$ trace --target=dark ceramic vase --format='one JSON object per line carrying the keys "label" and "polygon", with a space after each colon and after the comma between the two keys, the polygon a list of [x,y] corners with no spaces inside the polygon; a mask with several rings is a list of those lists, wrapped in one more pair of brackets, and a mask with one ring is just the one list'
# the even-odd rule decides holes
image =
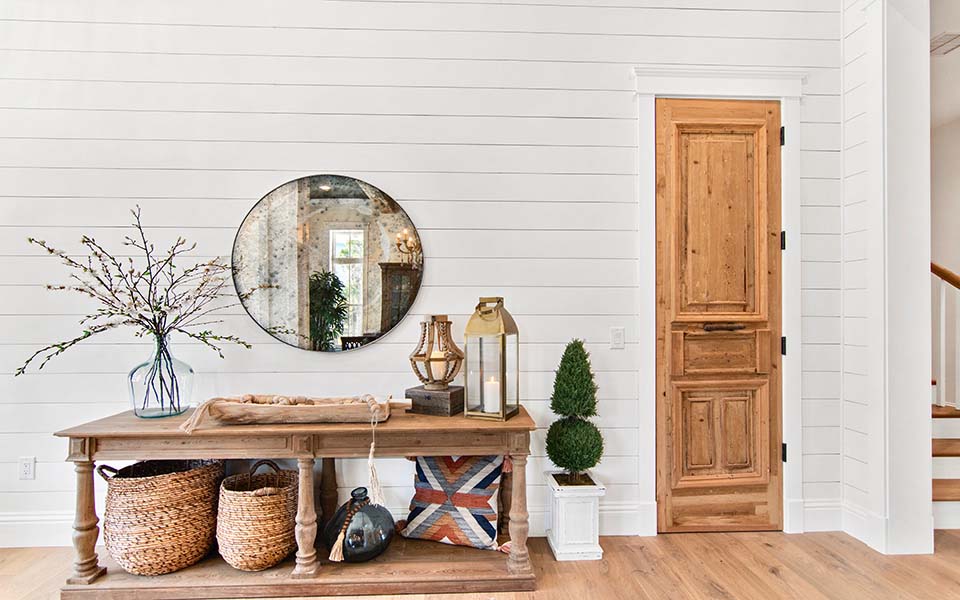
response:
{"label": "dark ceramic vase", "polygon": [[385,507],[374,505],[369,502],[366,488],[360,487],[351,491],[351,500],[341,506],[324,528],[323,540],[328,549],[332,548],[346,519],[348,512],[353,505],[361,505],[349,523],[344,537],[343,548],[344,562],[363,562],[376,557],[386,550],[394,536],[395,524],[391,514]]}

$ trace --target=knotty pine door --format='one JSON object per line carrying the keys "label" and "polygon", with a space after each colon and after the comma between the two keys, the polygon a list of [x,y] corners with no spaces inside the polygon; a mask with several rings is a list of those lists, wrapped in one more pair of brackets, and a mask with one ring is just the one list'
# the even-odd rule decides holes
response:
{"label": "knotty pine door", "polygon": [[659,530],[663,532],[782,530],[781,397],[780,355],[781,271],[780,244],[780,104],[775,101],[660,99],[656,100],[657,222],[657,485]]}

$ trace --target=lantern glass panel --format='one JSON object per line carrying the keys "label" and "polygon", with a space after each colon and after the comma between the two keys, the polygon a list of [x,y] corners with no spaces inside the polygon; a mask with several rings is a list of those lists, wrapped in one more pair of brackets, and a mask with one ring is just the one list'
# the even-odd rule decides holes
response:
{"label": "lantern glass panel", "polygon": [[510,334],[506,336],[506,365],[505,378],[507,383],[506,388],[506,408],[505,412],[508,414],[519,406],[519,336],[516,334]]}
{"label": "lantern glass panel", "polygon": [[495,414],[500,414],[502,405],[501,388],[501,336],[479,336],[466,338],[467,380],[467,395],[466,402],[468,411]]}

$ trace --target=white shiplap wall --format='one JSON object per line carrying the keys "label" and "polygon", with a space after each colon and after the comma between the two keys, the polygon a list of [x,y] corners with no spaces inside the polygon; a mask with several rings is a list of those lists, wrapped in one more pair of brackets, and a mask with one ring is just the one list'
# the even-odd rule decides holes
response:
{"label": "white shiplap wall", "polygon": [[[359,177],[385,190],[403,205],[422,233],[427,263],[423,288],[411,315],[396,331],[371,348],[341,356],[316,355],[287,347],[266,336],[239,310],[228,319],[231,329],[256,344],[252,351],[230,350],[223,361],[193,345],[178,343],[176,353],[200,371],[199,396],[245,392],[399,394],[414,382],[405,357],[415,341],[417,315],[449,312],[460,328],[479,295],[503,294],[522,331],[523,400],[542,426],[548,425],[552,375],[566,340],[586,338],[600,386],[600,422],[608,448],[596,474],[609,486],[601,518],[606,534],[640,531],[638,481],[638,439],[655,433],[638,427],[639,381],[654,374],[638,372],[638,296],[637,282],[638,254],[637,126],[632,66],[643,63],[792,67],[807,70],[799,132],[803,186],[803,354],[804,496],[822,509],[840,498],[840,0],[606,0],[601,7],[581,0],[505,2],[241,0],[230,3],[99,0],[88,2],[7,0],[0,5],[0,442],[0,544],[67,543],[73,479],[63,443],[50,437],[51,431],[125,408],[124,373],[149,350],[126,333],[105,335],[51,363],[44,372],[14,379],[10,373],[35,347],[71,332],[88,304],[42,289],[63,277],[62,268],[24,243],[29,234],[72,250],[82,232],[109,244],[121,237],[131,207],[140,203],[158,241],[182,234],[198,242],[198,255],[228,254],[235,230],[252,203],[279,183],[310,173],[333,172]],[[406,460],[383,460],[379,470],[394,508],[407,503],[412,473]],[[546,499],[538,472],[547,468],[540,429],[530,465],[532,525],[541,534]],[[364,481],[362,465],[341,460],[341,483],[345,489]],[[16,458],[38,457],[36,481],[16,480]],[[611,326],[626,327],[626,350],[607,349]],[[830,527],[814,513],[807,527]]]}
{"label": "white shiplap wall", "polygon": [[876,546],[879,542],[876,524],[883,513],[881,486],[883,479],[882,448],[878,448],[883,420],[883,284],[884,279],[883,232],[882,142],[877,132],[882,132],[882,48],[883,24],[881,3],[846,0],[844,13],[843,126],[844,153],[843,206],[843,463],[843,529]]}

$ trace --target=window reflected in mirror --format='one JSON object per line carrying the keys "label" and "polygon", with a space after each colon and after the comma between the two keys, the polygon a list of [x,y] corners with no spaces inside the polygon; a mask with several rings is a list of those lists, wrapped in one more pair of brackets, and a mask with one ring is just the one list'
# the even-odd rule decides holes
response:
{"label": "window reflected in mirror", "polygon": [[333,352],[355,349],[375,341],[396,326],[411,308],[421,284],[423,263],[421,240],[410,218],[396,202],[378,188],[357,179],[336,175],[316,175],[289,182],[265,195],[246,216],[235,239],[233,251],[234,281],[238,291],[259,288],[255,293],[240,298],[245,309],[264,330],[285,343],[309,350]]}

